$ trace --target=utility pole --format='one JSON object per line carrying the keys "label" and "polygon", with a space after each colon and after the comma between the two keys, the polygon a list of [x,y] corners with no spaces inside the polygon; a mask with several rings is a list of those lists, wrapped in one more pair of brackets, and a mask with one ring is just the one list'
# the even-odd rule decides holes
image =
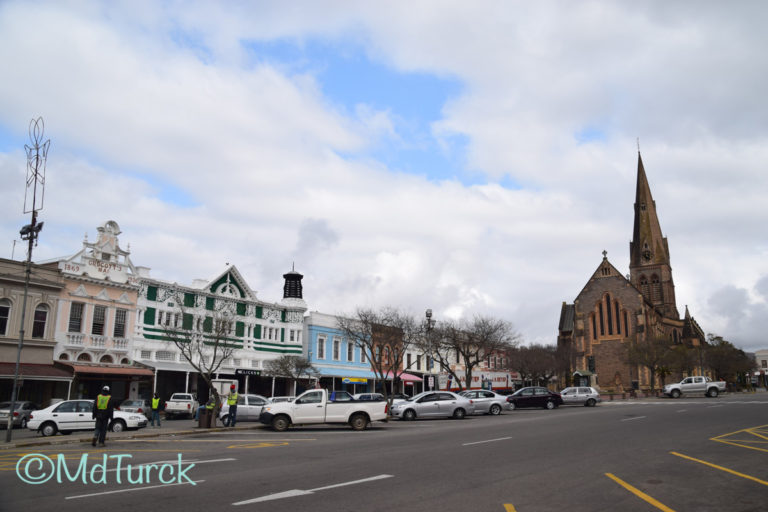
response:
{"label": "utility pole", "polygon": [[[28,249],[25,270],[25,280],[20,329],[10,406],[7,425],[6,442],[10,443],[12,437],[13,417],[17,396],[17,385],[19,377],[20,358],[23,347],[24,335],[24,329],[26,318],[26,309],[32,262],[32,252],[44,223],[37,223],[37,212],[43,208],[44,199],[45,171],[50,140],[43,142],[44,130],[44,123],[42,117],[31,120],[29,127],[30,140],[34,146],[24,145],[27,153],[27,171],[24,210],[24,214],[31,213],[31,223],[21,228],[20,233],[22,240],[28,241]],[[38,192],[40,197],[38,207]]]}

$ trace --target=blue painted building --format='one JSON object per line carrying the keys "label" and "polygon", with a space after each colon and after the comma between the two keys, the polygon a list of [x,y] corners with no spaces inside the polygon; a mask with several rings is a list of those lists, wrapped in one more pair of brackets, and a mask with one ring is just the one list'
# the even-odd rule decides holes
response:
{"label": "blue painted building", "polygon": [[312,364],[320,373],[320,385],[330,390],[345,390],[353,394],[373,391],[377,388],[375,376],[365,355],[360,347],[354,345],[354,341],[347,339],[337,327],[337,316],[316,312],[311,312],[304,320],[304,353]]}

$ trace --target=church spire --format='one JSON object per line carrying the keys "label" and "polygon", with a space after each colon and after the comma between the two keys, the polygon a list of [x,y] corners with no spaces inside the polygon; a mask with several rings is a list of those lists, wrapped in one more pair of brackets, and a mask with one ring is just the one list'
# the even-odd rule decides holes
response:
{"label": "church spire", "polygon": [[640,153],[638,150],[637,182],[634,209],[634,221],[632,241],[630,243],[630,271],[631,281],[641,292],[648,301],[663,312],[664,316],[679,318],[675,302],[674,285],[672,279],[668,242],[662,233],[656,209]]}

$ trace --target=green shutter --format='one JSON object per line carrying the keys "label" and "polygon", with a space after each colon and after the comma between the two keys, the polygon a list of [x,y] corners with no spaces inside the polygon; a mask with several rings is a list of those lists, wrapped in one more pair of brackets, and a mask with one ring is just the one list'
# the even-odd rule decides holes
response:
{"label": "green shutter", "polygon": [[154,325],[155,323],[155,316],[156,312],[155,308],[149,307],[148,307],[145,312],[144,317],[144,324],[147,325]]}
{"label": "green shutter", "polygon": [[213,310],[215,306],[215,299],[212,297],[206,297],[206,309],[209,310]]}
{"label": "green shutter", "polygon": [[246,304],[242,303],[237,303],[236,311],[237,315],[244,316],[245,316],[246,312]]}
{"label": "green shutter", "polygon": [[285,328],[281,328],[281,342],[284,342],[285,340]]}
{"label": "green shutter", "polygon": [[203,330],[208,333],[211,333],[213,329],[213,318],[211,317],[205,317],[203,324]]}
{"label": "green shutter", "polygon": [[256,318],[263,318],[263,310],[262,306],[258,306],[254,309],[256,309]]}
{"label": "green shutter", "polygon": [[183,313],[182,329],[187,330],[192,330],[193,326],[193,314]]}
{"label": "green shutter", "polygon": [[154,301],[158,300],[157,299],[157,294],[158,288],[155,286],[148,286],[147,289],[147,300]]}
{"label": "green shutter", "polygon": [[244,337],[245,330],[245,326],[244,322],[238,322],[240,321],[236,322],[236,326],[235,333],[237,337]]}
{"label": "green shutter", "polygon": [[286,312],[287,311],[283,310],[281,312],[281,321],[284,322],[286,321]]}
{"label": "green shutter", "polygon": [[254,326],[254,332],[253,337],[256,339],[260,339],[261,337],[261,330],[262,326],[257,324],[258,325]]}
{"label": "green shutter", "polygon": [[194,307],[195,305],[195,295],[190,293],[185,293],[184,296],[184,306],[187,307]]}

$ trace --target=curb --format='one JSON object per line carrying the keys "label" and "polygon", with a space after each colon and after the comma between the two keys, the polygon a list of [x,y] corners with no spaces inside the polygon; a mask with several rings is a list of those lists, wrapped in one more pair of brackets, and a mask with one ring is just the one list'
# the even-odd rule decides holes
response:
{"label": "curb", "polygon": [[[119,434],[111,433],[109,435],[112,440],[121,439],[136,439],[200,434],[207,433],[229,431],[252,430],[264,428],[265,426],[258,423],[255,425],[228,427],[196,428],[181,430],[148,432],[134,431]],[[0,451],[20,448],[42,446],[88,443],[94,438],[90,433],[86,436],[72,437],[68,436],[44,438],[36,437],[0,444]]]}

